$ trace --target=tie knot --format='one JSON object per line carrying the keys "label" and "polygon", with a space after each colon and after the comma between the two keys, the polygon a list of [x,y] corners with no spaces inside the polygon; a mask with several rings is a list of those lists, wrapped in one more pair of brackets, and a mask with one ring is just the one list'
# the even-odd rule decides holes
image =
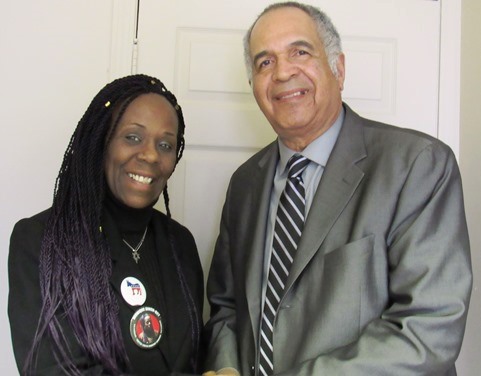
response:
{"label": "tie knot", "polygon": [[288,172],[288,179],[296,178],[300,177],[307,166],[309,164],[310,160],[303,156],[299,154],[295,154],[295,155],[291,157],[287,164]]}

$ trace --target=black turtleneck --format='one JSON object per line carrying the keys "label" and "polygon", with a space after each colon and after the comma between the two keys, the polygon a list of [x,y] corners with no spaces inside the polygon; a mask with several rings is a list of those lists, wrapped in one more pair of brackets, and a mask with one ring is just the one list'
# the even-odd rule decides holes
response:
{"label": "black turtleneck", "polygon": [[[121,248],[115,252],[122,252],[122,257],[115,259],[115,263],[122,263],[121,267],[113,265],[125,273],[125,277],[134,276],[142,282],[147,292],[147,297],[143,307],[151,307],[160,312],[163,329],[162,337],[158,345],[150,350],[139,349],[130,336],[129,332],[130,316],[126,322],[123,316],[121,321],[128,356],[133,362],[133,374],[146,374],[146,370],[151,373],[152,365],[148,362],[136,363],[135,359],[156,359],[154,354],[152,358],[143,353],[161,351],[169,362],[169,367],[175,367],[177,352],[183,351],[187,327],[190,323],[188,307],[186,303],[173,254],[169,221],[165,216],[155,212],[153,204],[143,209],[135,209],[127,206],[114,197],[112,193],[107,192],[104,202],[104,208],[119,231],[112,234],[106,234],[109,243]],[[134,249],[139,243],[147,226],[147,231],[145,240],[139,250],[140,259],[137,264],[133,259],[131,249],[121,240],[125,239]],[[125,300],[119,295],[119,303],[122,314],[127,316],[133,315],[136,310],[142,308],[129,306]],[[159,370],[164,367],[160,361]],[[166,374],[164,368],[160,374]],[[117,236],[121,239],[112,239]]]}
{"label": "black turtleneck", "polygon": [[[105,208],[113,219],[122,240],[125,239],[134,249],[138,245],[147,226],[148,228],[145,239],[139,251],[140,258],[137,264],[133,258],[129,258],[131,263],[132,270],[138,270],[141,274],[140,278],[147,291],[147,299],[143,306],[148,306],[158,310],[163,318],[164,329],[161,341],[163,342],[171,340],[167,323],[168,311],[164,295],[164,289],[167,282],[164,278],[160,264],[161,260],[166,257],[171,257],[169,252],[170,246],[168,239],[168,231],[161,226],[154,227],[151,222],[154,212],[153,206],[155,202],[145,208],[139,209],[129,207],[124,204],[114,197],[109,190],[104,201]],[[126,244],[123,251],[131,253],[131,249]]]}
{"label": "black turtleneck", "polygon": [[[121,202],[108,190],[105,201],[105,207],[113,219],[116,226],[119,232],[121,242],[126,241],[135,249],[141,240],[148,226],[144,242],[138,251],[140,258],[137,263],[131,258],[133,268],[137,267],[143,275],[143,282],[150,291],[150,297],[155,301],[149,300],[146,304],[154,305],[157,310],[162,304],[162,290],[160,278],[160,259],[165,256],[165,252],[168,246],[167,234],[163,228],[156,228],[160,233],[156,235],[153,227],[151,221],[154,211],[153,206],[155,202],[145,208],[138,209],[129,207]],[[132,253],[132,251],[125,243],[122,252]],[[156,244],[158,240],[160,243]]]}
{"label": "black turtleneck", "polygon": [[144,208],[139,209],[130,207],[124,204],[115,197],[108,188],[104,203],[107,210],[115,221],[117,227],[123,239],[127,241],[133,246],[137,245],[141,238],[152,217],[153,211],[153,206],[155,202]]}

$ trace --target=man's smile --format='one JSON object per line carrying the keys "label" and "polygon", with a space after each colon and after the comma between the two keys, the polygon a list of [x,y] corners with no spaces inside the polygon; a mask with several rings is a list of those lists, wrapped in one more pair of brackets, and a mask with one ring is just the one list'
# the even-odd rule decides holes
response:
{"label": "man's smile", "polygon": [[305,95],[310,91],[308,90],[303,90],[305,89],[296,91],[275,96],[275,99],[281,101],[281,100],[285,100],[301,96]]}

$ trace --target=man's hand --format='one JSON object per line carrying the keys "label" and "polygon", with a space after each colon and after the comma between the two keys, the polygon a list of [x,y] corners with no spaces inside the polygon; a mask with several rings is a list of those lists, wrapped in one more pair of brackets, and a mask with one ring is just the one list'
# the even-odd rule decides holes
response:
{"label": "man's hand", "polygon": [[240,376],[240,373],[234,368],[230,367],[226,367],[221,369],[216,372],[217,371],[208,371],[202,374],[202,376]]}

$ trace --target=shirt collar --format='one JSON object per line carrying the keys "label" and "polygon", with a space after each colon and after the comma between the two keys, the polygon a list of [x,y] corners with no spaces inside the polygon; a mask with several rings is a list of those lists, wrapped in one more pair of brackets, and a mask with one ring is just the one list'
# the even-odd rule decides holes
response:
{"label": "shirt collar", "polygon": [[[344,120],[345,112],[343,105],[342,107],[339,116],[331,127],[324,133],[309,144],[301,153],[305,157],[321,166],[325,167],[339,134]],[[284,171],[289,160],[296,152],[290,149],[278,138],[279,152],[280,160],[279,158],[278,167],[280,172]]]}

